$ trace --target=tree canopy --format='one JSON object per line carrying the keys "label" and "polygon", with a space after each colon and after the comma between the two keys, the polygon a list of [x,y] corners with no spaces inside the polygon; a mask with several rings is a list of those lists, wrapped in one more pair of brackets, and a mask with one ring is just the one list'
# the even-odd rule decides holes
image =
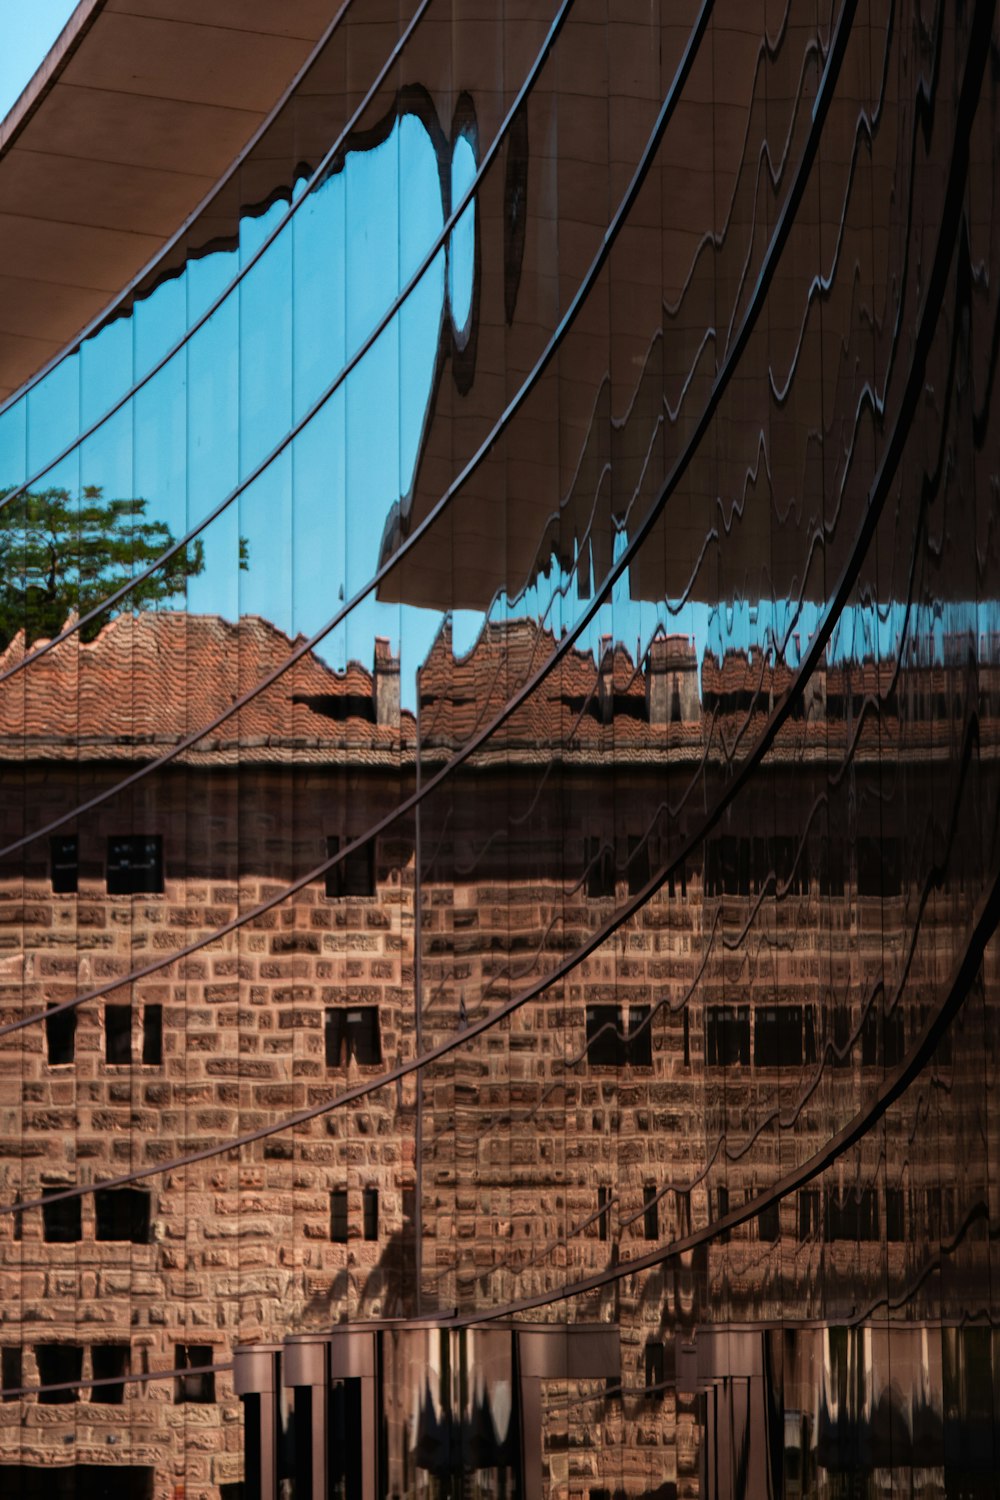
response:
{"label": "tree canopy", "polygon": [[[101,487],[85,486],[77,499],[64,487],[24,493],[0,508],[0,648],[5,647],[19,630],[24,629],[27,643],[57,634],[71,614],[84,615],[172,547],[176,541],[166,523],[146,519],[147,501],[142,498],[104,500]],[[155,608],[184,594],[187,579],[204,571],[203,542],[195,539],[133,588],[122,605],[129,610]],[[101,613],[81,631],[85,640],[93,639],[115,611]]]}

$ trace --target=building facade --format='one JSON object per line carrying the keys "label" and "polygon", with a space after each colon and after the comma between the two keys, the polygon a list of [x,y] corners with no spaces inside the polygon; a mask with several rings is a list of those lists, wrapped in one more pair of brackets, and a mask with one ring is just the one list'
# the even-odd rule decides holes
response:
{"label": "building facade", "polygon": [[[982,1496],[995,1492],[998,1358],[994,1306],[998,640],[994,7],[901,4],[620,6],[306,5],[234,19],[167,1],[138,15],[92,0],[0,135],[0,201],[8,193],[10,275],[0,275],[0,457],[0,1494],[179,1500],[332,1496]],[[177,181],[119,125],[129,92],[169,124]],[[208,109],[244,113],[223,169],[198,155]],[[309,1338],[326,1351],[320,1406],[290,1372]],[[47,332],[17,333],[18,287]],[[248,1348],[282,1389],[244,1383]],[[370,1338],[374,1374],[336,1360]],[[196,29],[227,66],[205,81]],[[531,1364],[554,1330],[574,1353]],[[305,1455],[320,1414],[324,1474]]]}

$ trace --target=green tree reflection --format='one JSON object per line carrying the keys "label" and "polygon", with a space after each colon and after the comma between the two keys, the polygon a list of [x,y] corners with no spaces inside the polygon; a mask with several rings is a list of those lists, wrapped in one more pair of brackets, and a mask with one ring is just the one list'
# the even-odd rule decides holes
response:
{"label": "green tree reflection", "polygon": [[[105,500],[101,486],[85,486],[77,500],[65,487],[23,494],[0,511],[0,648],[5,648],[18,631],[24,629],[26,644],[56,635],[72,612],[82,616],[173,546],[175,539],[165,522],[146,519],[147,501],[141,497]],[[128,594],[126,607],[132,610],[160,607],[184,594],[186,581],[204,570],[204,549],[200,538],[182,548],[147,578],[136,584]],[[83,640],[93,640],[111,614],[105,611],[82,629]],[[241,543],[240,567],[246,566]]]}

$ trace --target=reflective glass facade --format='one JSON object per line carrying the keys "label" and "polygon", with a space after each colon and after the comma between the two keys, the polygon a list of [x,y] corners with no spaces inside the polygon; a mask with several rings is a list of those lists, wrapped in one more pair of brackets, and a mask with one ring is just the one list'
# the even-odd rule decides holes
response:
{"label": "reflective glass facade", "polygon": [[287,96],[201,209],[87,333],[0,410],[0,1496],[191,1500],[696,1497],[989,1496],[997,1485],[1000,1364],[992,1281],[997,1226],[998,716],[1000,709],[998,43],[995,5],[984,0],[678,0],[669,4],[354,0],[341,8]]}

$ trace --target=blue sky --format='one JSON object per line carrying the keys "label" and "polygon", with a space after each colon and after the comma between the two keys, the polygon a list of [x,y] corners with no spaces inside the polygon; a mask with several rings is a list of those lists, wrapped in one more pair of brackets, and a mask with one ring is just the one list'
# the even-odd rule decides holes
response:
{"label": "blue sky", "polygon": [[44,57],[75,8],[76,0],[4,0],[0,22],[0,118],[5,117]]}

